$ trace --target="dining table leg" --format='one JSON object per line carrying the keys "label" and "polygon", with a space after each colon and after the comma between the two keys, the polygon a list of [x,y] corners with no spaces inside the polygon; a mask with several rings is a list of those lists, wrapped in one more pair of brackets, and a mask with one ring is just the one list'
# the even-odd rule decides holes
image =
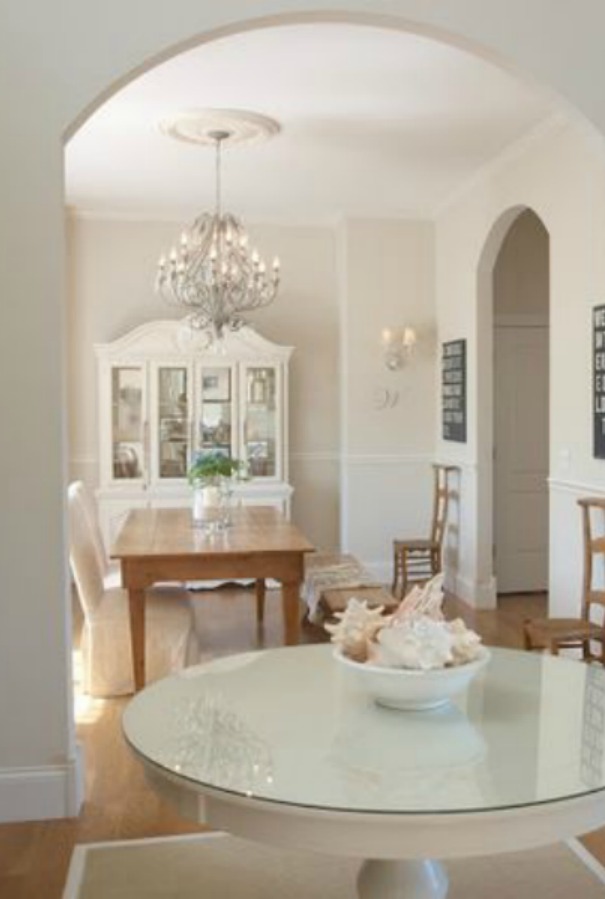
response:
{"label": "dining table leg", "polygon": [[264,620],[265,599],[266,593],[266,583],[264,578],[258,578],[255,583],[256,605],[257,623],[262,624]]}
{"label": "dining table leg", "polygon": [[298,645],[300,638],[300,579],[294,580],[282,581],[282,604],[284,628],[284,641],[285,645]]}
{"label": "dining table leg", "polygon": [[134,688],[136,693],[145,686],[145,590],[137,588],[128,588],[128,595],[133,670]]}

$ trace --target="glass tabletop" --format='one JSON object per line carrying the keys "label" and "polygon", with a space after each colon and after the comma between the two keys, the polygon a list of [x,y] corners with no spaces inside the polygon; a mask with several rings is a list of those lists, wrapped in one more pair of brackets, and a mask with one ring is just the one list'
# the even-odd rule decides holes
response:
{"label": "glass tabletop", "polygon": [[425,711],[398,711],[375,705],[332,657],[332,646],[322,645],[267,650],[228,657],[189,669],[151,685],[135,697],[125,710],[123,724],[128,743],[145,759],[188,782],[242,796],[304,807],[383,814],[449,813],[503,809],[545,803],[605,789],[605,669],[571,660],[491,647],[491,661],[464,693],[444,707]]}

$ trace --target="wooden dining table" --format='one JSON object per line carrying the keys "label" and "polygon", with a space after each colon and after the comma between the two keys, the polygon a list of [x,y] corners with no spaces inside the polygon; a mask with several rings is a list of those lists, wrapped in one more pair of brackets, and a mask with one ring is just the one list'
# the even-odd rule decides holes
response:
{"label": "wooden dining table", "polygon": [[135,691],[145,686],[145,597],[147,588],[159,582],[184,582],[210,580],[254,579],[262,596],[266,577],[281,582],[285,645],[291,645],[299,643],[300,623],[300,590],[304,575],[304,556],[315,549],[305,536],[274,507],[242,506],[231,511],[231,525],[218,532],[211,533],[194,525],[190,508],[149,508],[131,509],[109,555],[120,562],[122,582],[128,593]]}

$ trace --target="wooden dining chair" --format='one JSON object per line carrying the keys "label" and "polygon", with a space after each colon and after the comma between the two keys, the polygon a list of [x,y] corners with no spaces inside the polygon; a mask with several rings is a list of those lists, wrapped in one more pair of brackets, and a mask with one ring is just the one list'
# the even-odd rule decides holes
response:
{"label": "wooden dining chair", "polygon": [[434,484],[432,522],[428,538],[420,538],[393,540],[393,580],[391,593],[400,600],[408,593],[410,586],[428,581],[442,570],[442,551],[446,525],[449,501],[452,489],[450,481],[452,473],[459,472],[458,466],[433,464]]}
{"label": "wooden dining chair", "polygon": [[[127,591],[121,587],[107,587],[104,578],[105,572],[99,552],[99,547],[81,491],[75,483],[68,488],[70,566],[84,617],[81,645],[83,668],[83,691],[93,696],[102,697],[122,695],[134,692],[128,598]],[[189,593],[182,589],[161,586],[148,589],[146,599],[146,651],[149,662],[149,681],[156,679],[198,661],[199,651]]]}
{"label": "wooden dining chair", "polygon": [[[563,648],[576,648],[581,650],[583,659],[589,661],[598,661],[605,664],[605,589],[597,589],[594,583],[594,564],[596,557],[600,556],[605,560],[605,498],[587,497],[577,500],[581,509],[584,552],[582,595],[580,615],[574,618],[546,618],[525,620],[523,628],[524,645],[527,650],[546,650],[555,655]],[[595,525],[600,518],[600,528],[598,534]],[[592,650],[596,643],[597,651]]]}

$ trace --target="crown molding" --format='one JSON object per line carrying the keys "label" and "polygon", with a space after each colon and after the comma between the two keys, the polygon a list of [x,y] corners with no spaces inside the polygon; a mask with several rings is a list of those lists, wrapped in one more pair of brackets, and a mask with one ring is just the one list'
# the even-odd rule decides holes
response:
{"label": "crown molding", "polygon": [[[170,224],[182,229],[184,223],[193,220],[197,213],[189,209],[179,212],[175,210],[150,210],[98,209],[76,206],[68,204],[65,208],[65,212],[68,219],[74,221],[80,221],[151,224]],[[255,227],[272,226],[287,228],[312,228],[333,229],[337,224],[338,216],[327,215],[315,218],[311,217],[264,217],[256,219],[244,216],[247,229],[251,229]]]}

